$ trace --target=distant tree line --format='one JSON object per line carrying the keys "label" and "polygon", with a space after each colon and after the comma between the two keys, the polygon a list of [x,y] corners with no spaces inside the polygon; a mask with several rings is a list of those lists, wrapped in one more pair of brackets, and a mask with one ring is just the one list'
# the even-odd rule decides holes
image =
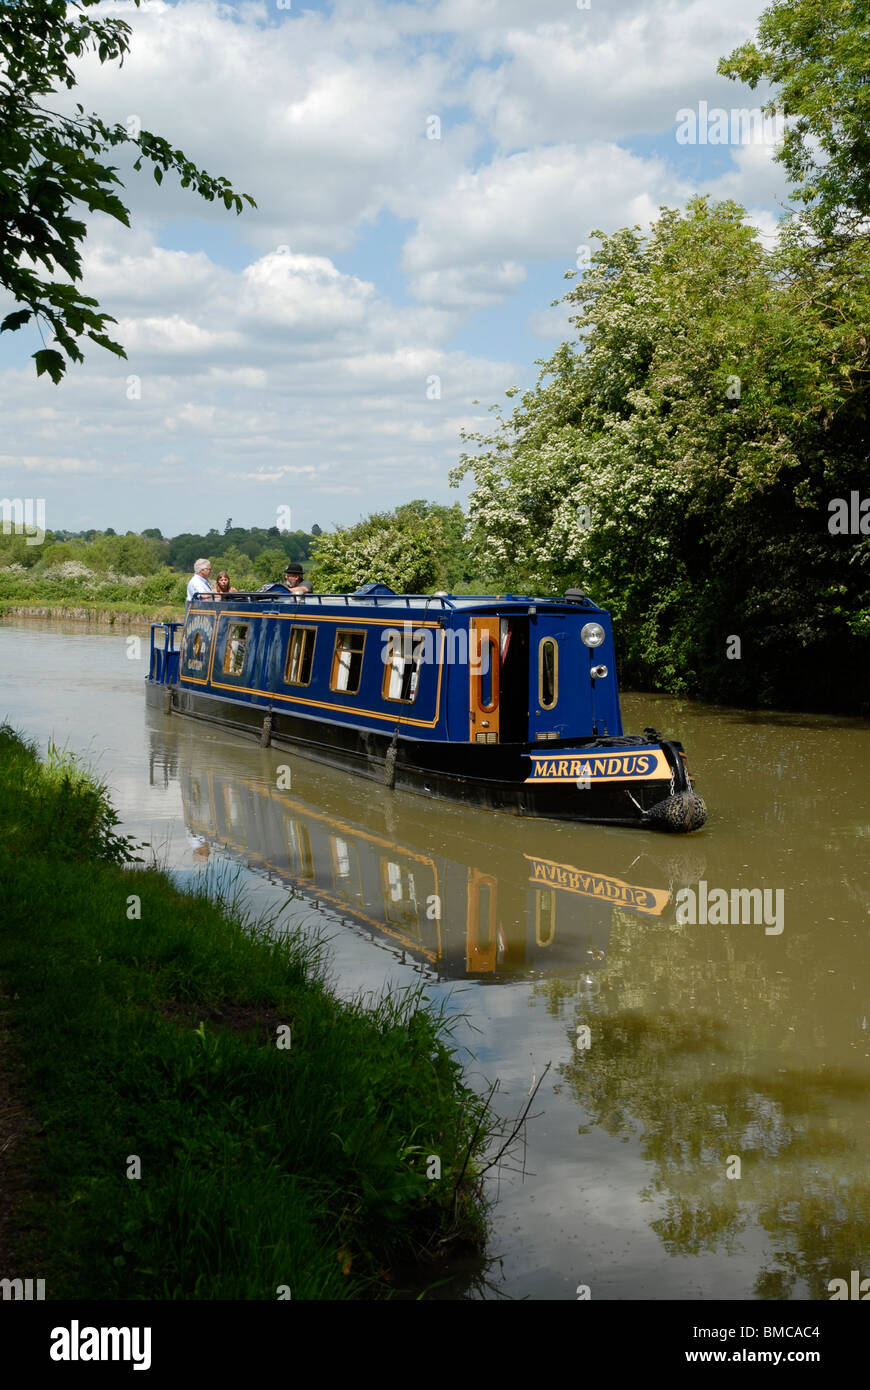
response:
{"label": "distant tree line", "polygon": [[[103,555],[126,559],[136,556],[145,567],[153,561],[184,571],[191,570],[196,559],[233,548],[252,562],[266,552],[284,564],[291,560],[303,562],[309,558],[311,544],[322,532],[316,524],[311,532],[279,530],[276,526],[268,528],[245,528],[228,525],[222,533],[213,527],[206,533],[181,533],[173,537],[164,537],[159,527],[149,527],[138,533],[129,531],[120,538],[111,526],[101,531],[93,528],[77,532],[57,528],[50,534],[55,542],[83,542],[90,546],[101,544],[101,549],[90,554],[96,559]],[[127,548],[102,545],[107,539],[127,542]],[[131,573],[150,573],[150,567],[123,571]],[[141,540],[157,543],[146,547],[134,545]]]}
{"label": "distant tree line", "polygon": [[205,556],[212,561],[214,575],[225,568],[237,589],[254,589],[271,580],[280,580],[288,560],[298,560],[306,568],[313,542],[322,534],[316,525],[311,532],[227,526],[222,534],[213,528],[205,534],[186,533],[166,539],[158,527],[119,535],[112,527],[75,532],[61,528],[47,532],[41,545],[28,545],[26,535],[0,529],[0,599],[76,600],[85,603],[137,602],[149,605],[177,605],[184,602],[186,585],[196,559]]}

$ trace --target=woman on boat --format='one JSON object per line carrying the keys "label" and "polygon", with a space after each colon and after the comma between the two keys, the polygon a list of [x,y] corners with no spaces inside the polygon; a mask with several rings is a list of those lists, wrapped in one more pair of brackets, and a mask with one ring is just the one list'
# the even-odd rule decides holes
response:
{"label": "woman on boat", "polygon": [[227,597],[231,594],[240,592],[236,588],[230,585],[229,575],[225,571],[218,574],[216,581],[217,593],[218,597]]}

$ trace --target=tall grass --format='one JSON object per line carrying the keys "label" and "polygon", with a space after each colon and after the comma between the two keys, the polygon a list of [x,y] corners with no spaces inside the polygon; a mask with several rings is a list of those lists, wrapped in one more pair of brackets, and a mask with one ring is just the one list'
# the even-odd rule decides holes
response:
{"label": "tall grass", "polygon": [[[219,901],[180,892],[158,869],[131,864],[132,845],[120,835],[103,787],[57,751],[42,764],[33,748],[4,726],[0,730],[0,873],[4,885],[0,953],[3,1001],[33,1110],[44,1129],[34,1156],[39,1182],[29,1213],[31,1253],[46,1273],[49,1297],[265,1299],[288,1287],[293,1298],[375,1297],[392,1289],[394,1269],[459,1243],[480,1249],[485,1239],[485,1211],[477,1178],[484,1139],[483,1102],[466,1087],[441,1020],[423,1008],[418,992],[383,996],[373,1004],[339,1002],[329,990],[318,946],[272,924],[252,922],[230,890]],[[426,1177],[432,1154],[441,1160],[441,1178]]]}

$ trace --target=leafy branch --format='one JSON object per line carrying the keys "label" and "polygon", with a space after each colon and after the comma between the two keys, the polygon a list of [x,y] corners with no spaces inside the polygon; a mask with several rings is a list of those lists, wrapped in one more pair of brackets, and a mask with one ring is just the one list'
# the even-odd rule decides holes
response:
{"label": "leafy branch", "polygon": [[138,128],[138,121],[109,124],[77,103],[73,117],[50,110],[39,99],[77,84],[71,61],[93,50],[101,62],[122,61],[130,46],[131,28],[124,20],[91,17],[88,13],[100,0],[30,0],[27,5],[0,0],[0,284],[18,306],[0,322],[0,333],[18,331],[33,320],[42,334],[49,333],[54,341],[33,354],[38,375],[47,374],[58,384],[69,361],[83,362],[81,339],[86,338],[123,359],[126,352],[105,330],[116,321],[78,287],[82,277],[81,248],[88,232],[75,207],[102,213],[129,227],[129,211],[115,190],[123,185],[116,166],[105,161],[109,150],[131,145],[138,151],[133,168],[139,172],[146,160],[158,185],[170,171],[207,202],[222,201],[228,211],[257,206],[249,195],[237,193],[225,177],[208,174],[160,135]]}

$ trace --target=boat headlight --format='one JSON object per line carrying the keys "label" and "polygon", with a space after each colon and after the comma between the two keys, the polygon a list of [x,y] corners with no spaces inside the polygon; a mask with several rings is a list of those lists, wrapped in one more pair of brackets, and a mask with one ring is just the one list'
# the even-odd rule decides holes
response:
{"label": "boat headlight", "polygon": [[595,622],[591,622],[584,625],[580,634],[582,642],[588,647],[595,649],[604,642],[606,635],[605,631],[599,623]]}
{"label": "boat headlight", "polygon": [[608,672],[608,668],[604,665],[599,665],[591,668],[591,676],[596,679],[601,679],[607,676]]}

